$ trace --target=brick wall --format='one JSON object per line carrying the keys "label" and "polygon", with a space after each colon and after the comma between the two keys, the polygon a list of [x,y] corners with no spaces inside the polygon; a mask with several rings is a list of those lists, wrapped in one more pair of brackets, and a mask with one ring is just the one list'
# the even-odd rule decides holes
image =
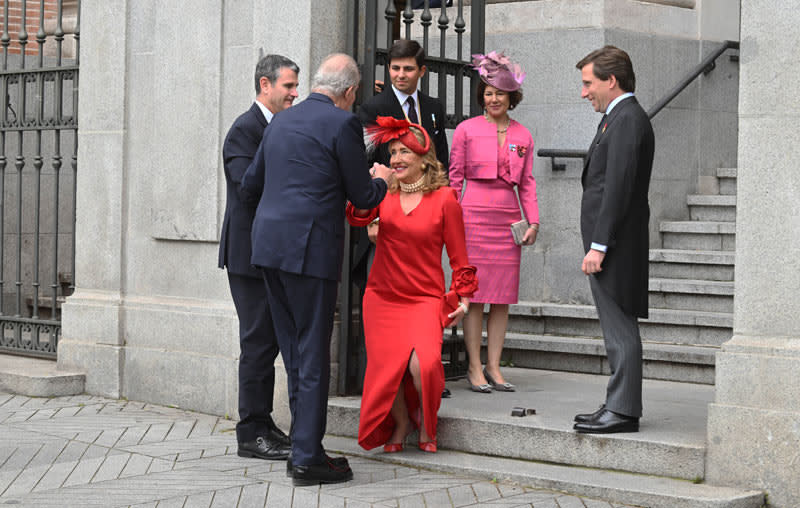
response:
{"label": "brick wall", "polygon": [[[0,33],[7,34],[10,38],[8,49],[8,54],[20,54],[22,46],[19,41],[22,26],[23,4],[27,4],[25,16],[25,29],[27,33],[27,43],[25,47],[25,55],[39,55],[39,46],[37,42],[37,34],[39,30],[41,19],[41,7],[44,6],[45,33],[49,36],[47,39],[49,44],[55,44],[50,41],[56,22],[58,0],[3,0],[0,4]],[[6,25],[5,12],[5,6],[6,2],[8,6],[8,19]],[[0,55],[2,55],[2,46],[0,46]],[[74,3],[66,1],[62,3]]]}

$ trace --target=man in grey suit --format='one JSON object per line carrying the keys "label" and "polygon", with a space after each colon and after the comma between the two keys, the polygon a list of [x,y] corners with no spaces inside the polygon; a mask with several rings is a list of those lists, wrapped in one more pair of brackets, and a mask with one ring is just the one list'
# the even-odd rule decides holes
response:
{"label": "man in grey suit", "polygon": [[581,270],[588,276],[603,333],[611,374],[608,385],[605,403],[596,412],[576,415],[574,429],[581,433],[637,432],[642,411],[642,347],[637,318],[648,316],[648,229],[649,215],[648,192],[654,153],[654,136],[650,120],[634,96],[635,78],[630,58],[626,52],[613,46],[606,46],[590,53],[575,65],[582,73],[582,97],[589,100],[596,111],[604,114],[586,158],[582,176],[581,229],[585,254]]}

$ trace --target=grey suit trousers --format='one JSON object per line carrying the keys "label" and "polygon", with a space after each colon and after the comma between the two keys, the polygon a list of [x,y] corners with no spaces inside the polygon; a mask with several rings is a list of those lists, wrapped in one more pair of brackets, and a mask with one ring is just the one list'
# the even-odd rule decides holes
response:
{"label": "grey suit trousers", "polygon": [[642,346],[637,317],[624,312],[611,296],[606,292],[592,275],[589,279],[603,334],[611,375],[608,383],[605,406],[610,411],[630,417],[642,417]]}

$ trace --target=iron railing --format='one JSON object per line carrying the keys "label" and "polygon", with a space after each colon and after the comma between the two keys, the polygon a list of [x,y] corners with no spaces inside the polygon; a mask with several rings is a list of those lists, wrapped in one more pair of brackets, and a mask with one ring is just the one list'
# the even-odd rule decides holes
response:
{"label": "iron railing", "polygon": [[[61,329],[60,308],[64,298],[74,290],[75,212],[77,157],[77,105],[80,31],[79,26],[80,0],[39,0],[37,9],[29,8],[30,0],[5,0],[2,21],[0,80],[0,351],[32,356],[55,357]],[[28,28],[36,30],[32,41]],[[64,161],[68,161],[68,171],[64,171]],[[5,280],[8,275],[13,276],[13,282]]]}
{"label": "iron railing", "polygon": [[[696,79],[702,74],[706,75],[712,71],[716,66],[716,61],[723,53],[729,49],[739,50],[739,42],[728,40],[708,55],[682,78],[680,82],[652,107],[647,113],[649,118],[652,119],[665,107]],[[540,157],[547,157],[551,158],[551,169],[554,171],[564,171],[567,165],[563,163],[556,163],[556,158],[576,158],[585,159],[588,150],[572,149],[539,149],[536,154]]]}

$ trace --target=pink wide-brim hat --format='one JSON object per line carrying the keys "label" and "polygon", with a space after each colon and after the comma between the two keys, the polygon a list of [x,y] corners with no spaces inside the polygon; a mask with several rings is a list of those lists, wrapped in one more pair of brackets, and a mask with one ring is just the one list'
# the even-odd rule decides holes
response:
{"label": "pink wide-brim hat", "polygon": [[477,70],[481,78],[485,83],[503,91],[512,92],[520,89],[526,75],[518,64],[514,63],[501,52],[493,51],[485,55],[481,54],[476,54],[472,55],[472,67]]}

